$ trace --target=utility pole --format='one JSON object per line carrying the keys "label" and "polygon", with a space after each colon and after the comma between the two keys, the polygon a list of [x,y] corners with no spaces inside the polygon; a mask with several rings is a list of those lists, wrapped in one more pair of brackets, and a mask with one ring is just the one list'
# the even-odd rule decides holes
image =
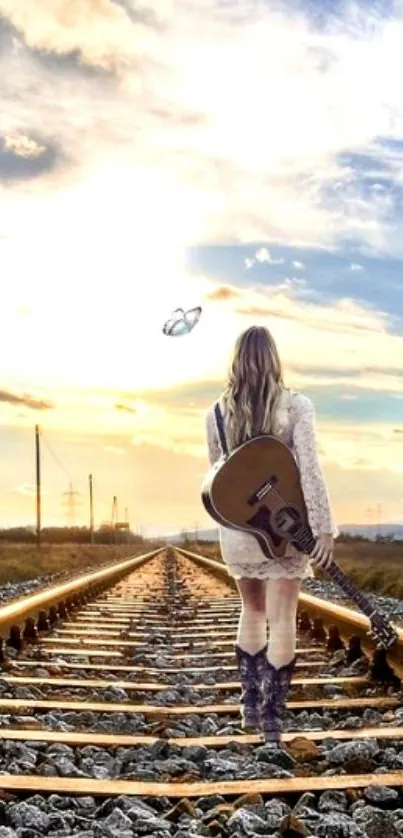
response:
{"label": "utility pole", "polygon": [[89,484],[90,506],[90,543],[93,544],[94,542],[94,526],[93,503],[93,481],[92,474],[89,474]]}
{"label": "utility pole", "polygon": [[368,538],[371,539],[373,535],[373,532],[371,527],[372,521],[372,509],[369,505],[369,507],[367,507],[368,527],[367,534],[368,534]]}
{"label": "utility pole", "polygon": [[378,520],[378,535],[381,536],[382,534],[382,527],[381,523],[382,519],[382,504],[378,502],[377,506]]}
{"label": "utility pole", "polygon": [[37,534],[37,548],[40,549],[41,545],[41,482],[40,459],[40,434],[39,425],[35,425],[36,462],[36,500]]}
{"label": "utility pole", "polygon": [[117,535],[116,524],[118,520],[117,495],[113,497],[112,510],[112,516],[111,523],[113,531],[113,540],[116,545],[117,541]]}

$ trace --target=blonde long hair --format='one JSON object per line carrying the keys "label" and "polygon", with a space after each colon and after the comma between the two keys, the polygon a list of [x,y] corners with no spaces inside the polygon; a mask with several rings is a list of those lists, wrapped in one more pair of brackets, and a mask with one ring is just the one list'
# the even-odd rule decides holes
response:
{"label": "blonde long hair", "polygon": [[252,326],[237,337],[227,380],[223,393],[229,448],[233,449],[258,433],[268,433],[272,431],[274,415],[282,391],[284,387],[282,366],[276,344],[269,330],[263,327]]}

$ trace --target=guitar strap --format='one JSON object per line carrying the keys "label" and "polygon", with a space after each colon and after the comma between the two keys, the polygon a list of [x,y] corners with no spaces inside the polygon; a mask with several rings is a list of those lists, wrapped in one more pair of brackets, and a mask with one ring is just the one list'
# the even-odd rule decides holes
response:
{"label": "guitar strap", "polygon": [[[220,440],[220,443],[223,455],[226,457],[229,455],[229,451],[227,443],[226,438],[222,413],[220,408],[219,401],[215,405],[214,410],[217,428]],[[289,396],[287,408],[289,414],[293,393],[294,395],[293,391],[289,391]]]}
{"label": "guitar strap", "polygon": [[229,455],[229,451],[228,447],[225,433],[222,413],[218,401],[215,405],[214,410],[217,428],[220,439],[220,443],[223,455],[226,457]]}

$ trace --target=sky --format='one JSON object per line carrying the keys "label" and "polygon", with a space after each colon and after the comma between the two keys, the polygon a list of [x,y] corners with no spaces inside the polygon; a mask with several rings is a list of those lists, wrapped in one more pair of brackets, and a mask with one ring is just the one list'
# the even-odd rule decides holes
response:
{"label": "sky", "polygon": [[[76,524],[89,523],[88,474],[94,475],[95,525],[110,520],[115,495],[121,520],[127,511],[132,528],[151,535],[214,525],[201,506],[200,487],[207,468],[204,415],[223,387],[234,339],[252,324],[268,326],[278,343],[287,385],[311,397],[315,403],[320,457],[338,524],[403,520],[403,234],[403,104],[400,81],[403,71],[403,2],[289,0],[42,0],[41,4],[0,0],[0,267],[1,275],[0,384],[0,526],[35,525],[35,424],[40,426],[43,505],[42,526],[66,525],[70,521],[67,491],[73,485]],[[203,306],[200,324],[187,337],[167,338],[160,329],[173,308]]]}

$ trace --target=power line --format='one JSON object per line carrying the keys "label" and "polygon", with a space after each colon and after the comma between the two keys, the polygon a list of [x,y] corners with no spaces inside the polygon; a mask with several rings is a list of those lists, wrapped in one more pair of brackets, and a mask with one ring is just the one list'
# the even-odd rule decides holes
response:
{"label": "power line", "polygon": [[62,505],[67,505],[67,515],[70,526],[76,526],[76,507],[80,505],[75,499],[75,497],[82,493],[73,490],[71,474],[65,467],[52,449],[46,438],[44,436],[42,431],[41,436],[49,453],[64,473],[69,479],[69,490],[62,495],[67,495],[66,501],[62,501]]}
{"label": "power line", "polygon": [[[76,508],[83,505],[74,498],[83,493],[74,490],[70,471],[65,467],[53,450],[43,433],[43,430],[36,426],[37,434],[37,448],[39,453],[39,436],[51,456],[67,477],[69,481],[69,490],[62,494],[68,497],[61,503],[67,506],[67,514],[70,525],[75,526],[76,522]],[[116,525],[119,521],[118,504],[117,497],[114,495],[112,509],[112,526]],[[93,534],[93,508],[92,485],[92,475],[90,475],[90,529]],[[128,508],[125,506],[125,523],[129,524],[128,513]],[[40,510],[37,511],[38,531],[40,531]],[[40,474],[37,462],[37,482],[39,486]]]}
{"label": "power line", "polygon": [[41,432],[41,438],[49,452],[54,459],[57,463],[62,469],[68,477],[70,482],[71,478],[71,475],[51,449],[49,444],[43,434],[43,432]]}

